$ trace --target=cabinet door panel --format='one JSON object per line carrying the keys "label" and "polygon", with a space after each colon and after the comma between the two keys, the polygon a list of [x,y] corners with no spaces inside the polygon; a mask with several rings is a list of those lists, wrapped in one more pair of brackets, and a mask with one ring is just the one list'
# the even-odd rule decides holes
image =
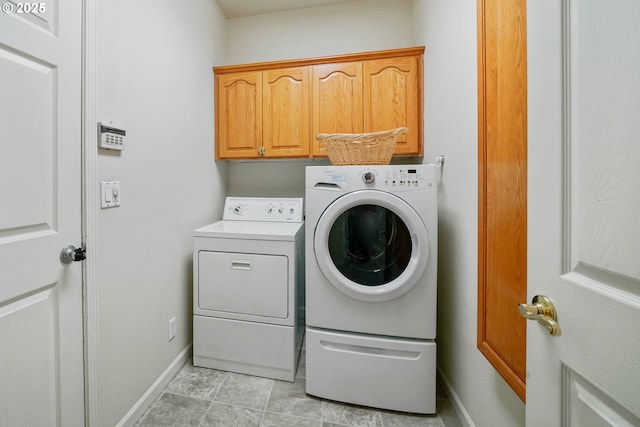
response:
{"label": "cabinet door panel", "polygon": [[363,97],[362,62],[341,63],[318,65],[312,67],[312,132],[313,146],[312,155],[317,156],[327,156],[326,151],[314,137],[319,133],[359,133],[363,131]]}
{"label": "cabinet door panel", "polygon": [[263,138],[265,157],[293,157],[308,156],[310,143],[310,112],[309,67],[290,68],[269,70],[263,73],[263,121],[264,125]]}
{"label": "cabinet door panel", "polygon": [[422,69],[420,57],[412,56],[410,57],[381,59],[364,61],[364,132],[372,132],[400,127],[407,127],[410,131],[398,141],[395,154],[421,154],[422,116],[421,83],[422,79],[420,75]]}
{"label": "cabinet door panel", "polygon": [[218,158],[223,159],[227,158],[258,157],[258,149],[262,144],[262,74],[258,72],[248,72],[217,76],[216,95],[217,102],[216,121],[216,151]]}

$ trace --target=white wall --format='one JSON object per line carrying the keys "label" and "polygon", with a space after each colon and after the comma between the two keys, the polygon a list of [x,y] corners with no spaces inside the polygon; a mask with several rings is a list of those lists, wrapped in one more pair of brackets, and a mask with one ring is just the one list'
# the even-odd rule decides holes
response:
{"label": "white wall", "polygon": [[411,40],[409,28],[412,23],[409,12],[411,0],[363,0],[346,3],[228,20],[227,40],[228,44],[228,64],[268,61],[321,56],[410,46]]}
{"label": "white wall", "polygon": [[[226,164],[214,162],[213,129],[213,77],[211,69],[224,56],[225,20],[213,0],[196,0],[188,2],[141,0],[133,2],[125,0],[98,0],[97,6],[97,113],[99,120],[113,120],[123,125],[127,132],[126,150],[119,154],[100,151],[97,162],[99,180],[121,180],[121,207],[99,211],[97,221],[97,295],[99,331],[98,342],[98,408],[101,426],[113,426],[118,423],[191,340],[192,304],[192,229],[218,219],[226,190]],[[177,320],[177,337],[168,342],[168,320],[175,316]]]}
{"label": "white wall", "polygon": [[453,400],[459,399],[476,427],[512,427],[524,425],[524,404],[476,348],[477,314],[477,187],[477,43],[476,0],[414,0],[415,34],[417,43],[426,45],[424,88],[425,109],[424,120],[426,156],[442,154],[446,156],[439,196],[438,362],[439,369],[454,391]]}

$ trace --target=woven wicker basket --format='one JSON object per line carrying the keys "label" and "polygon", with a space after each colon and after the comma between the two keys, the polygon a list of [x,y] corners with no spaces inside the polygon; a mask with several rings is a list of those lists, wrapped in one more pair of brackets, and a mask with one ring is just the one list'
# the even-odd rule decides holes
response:
{"label": "woven wicker basket", "polygon": [[390,163],[397,141],[401,135],[407,134],[408,130],[405,126],[394,129],[369,133],[343,133],[319,134],[315,137],[319,142],[323,143],[332,165],[385,165]]}

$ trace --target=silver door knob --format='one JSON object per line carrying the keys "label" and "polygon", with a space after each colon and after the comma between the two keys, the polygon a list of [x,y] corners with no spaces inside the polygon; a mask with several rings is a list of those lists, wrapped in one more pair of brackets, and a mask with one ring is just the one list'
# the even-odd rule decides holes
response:
{"label": "silver door knob", "polygon": [[75,261],[81,261],[86,259],[86,252],[85,247],[77,248],[73,245],[67,245],[61,250],[60,255],[60,261],[65,264],[68,264]]}

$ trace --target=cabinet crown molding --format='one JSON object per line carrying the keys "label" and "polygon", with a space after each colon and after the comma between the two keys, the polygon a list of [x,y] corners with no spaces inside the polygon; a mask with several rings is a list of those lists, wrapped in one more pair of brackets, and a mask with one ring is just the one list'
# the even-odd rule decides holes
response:
{"label": "cabinet crown molding", "polygon": [[344,62],[359,61],[371,59],[378,59],[398,57],[413,55],[422,55],[425,50],[425,46],[412,47],[375,51],[361,52],[330,56],[274,61],[232,65],[218,66],[212,68],[216,75],[247,71],[266,70],[287,67],[292,67]]}

